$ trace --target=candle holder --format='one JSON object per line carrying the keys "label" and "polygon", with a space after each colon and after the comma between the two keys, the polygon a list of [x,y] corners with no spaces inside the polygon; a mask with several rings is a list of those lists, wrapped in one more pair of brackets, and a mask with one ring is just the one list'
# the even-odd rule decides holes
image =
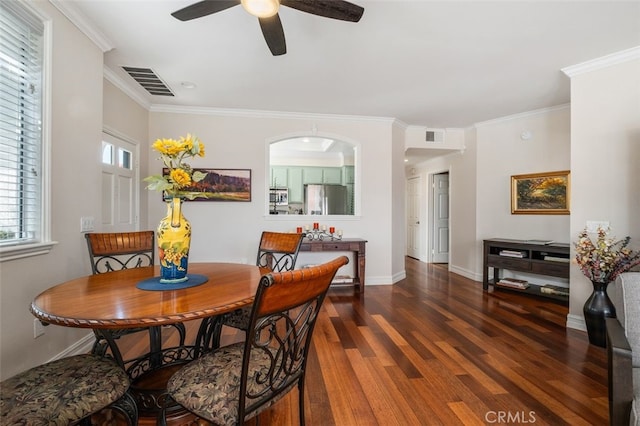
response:
{"label": "candle holder", "polygon": [[[324,225],[321,230],[320,226],[315,222],[312,229],[307,228],[305,231],[305,239],[312,241],[318,241],[329,240],[334,241],[342,239],[342,231],[338,230],[337,233],[334,227],[330,227],[328,233]],[[302,230],[300,227],[298,229]]]}

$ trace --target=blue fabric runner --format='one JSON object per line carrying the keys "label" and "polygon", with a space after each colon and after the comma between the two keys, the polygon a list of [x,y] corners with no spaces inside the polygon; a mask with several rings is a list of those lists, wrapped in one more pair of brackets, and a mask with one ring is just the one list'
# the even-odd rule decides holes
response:
{"label": "blue fabric runner", "polygon": [[136,286],[138,289],[154,291],[175,290],[197,286],[207,282],[209,277],[197,274],[187,274],[188,280],[180,283],[160,283],[160,277],[149,278],[139,282]]}

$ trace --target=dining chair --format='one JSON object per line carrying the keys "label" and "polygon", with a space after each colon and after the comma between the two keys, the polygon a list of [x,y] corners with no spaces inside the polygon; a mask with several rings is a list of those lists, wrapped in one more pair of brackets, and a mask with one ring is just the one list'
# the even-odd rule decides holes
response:
{"label": "dining chair", "polygon": [[129,392],[129,378],[122,368],[110,359],[88,354],[83,354],[60,359],[34,367],[5,380],[0,383],[0,425],[91,425],[91,416],[109,407],[123,415],[129,425],[138,425],[138,414],[136,404]]}
{"label": "dining chair", "polygon": [[[263,231],[261,237],[258,249],[256,261],[256,265],[275,272],[290,271],[294,269],[301,244],[304,238],[305,234],[301,233],[286,233]],[[213,348],[219,347],[221,329],[222,325],[246,331],[248,329],[251,307],[244,307],[223,315],[217,328]]]}
{"label": "dining chair", "polygon": [[[155,231],[137,231],[135,232],[93,233],[86,233],[85,237],[87,242],[93,274],[102,274],[124,269],[152,266],[155,264]],[[95,332],[96,338],[92,353],[104,356],[112,342]],[[149,331],[150,327],[140,327],[127,329],[116,329],[110,330],[110,338],[117,339],[124,335],[145,331]],[[170,325],[177,329],[180,337],[180,346],[183,346],[186,338],[186,330],[184,324],[179,323]]]}
{"label": "dining chair", "polygon": [[[218,348],[189,363],[174,374],[167,383],[168,397],[201,419],[221,425],[240,425],[271,406],[297,386],[300,424],[304,426],[304,385],[308,353],[316,320],[330,284],[338,269],[349,262],[345,255],[326,263],[303,269],[281,272],[271,272],[261,277],[251,311],[246,341]],[[158,424],[166,425],[164,407],[158,418]]]}
{"label": "dining chair", "polygon": [[86,233],[85,237],[87,241],[93,274],[98,274],[118,270],[146,266],[153,266],[155,262],[155,231],[138,231],[136,232],[92,233]]}

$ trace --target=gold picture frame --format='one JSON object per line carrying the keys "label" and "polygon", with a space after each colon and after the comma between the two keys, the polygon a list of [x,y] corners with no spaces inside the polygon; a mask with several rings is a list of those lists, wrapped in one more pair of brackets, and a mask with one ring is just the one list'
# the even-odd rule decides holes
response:
{"label": "gold picture frame", "polygon": [[511,176],[511,214],[547,214],[566,215],[570,214],[570,170],[561,171],[515,175]]}

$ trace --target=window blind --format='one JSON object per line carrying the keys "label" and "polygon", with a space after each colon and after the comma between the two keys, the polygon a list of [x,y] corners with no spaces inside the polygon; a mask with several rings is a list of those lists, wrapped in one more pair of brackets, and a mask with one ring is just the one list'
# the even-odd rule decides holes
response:
{"label": "window blind", "polygon": [[19,2],[0,2],[0,246],[37,242],[41,240],[42,190],[42,92],[43,24],[22,7]]}

